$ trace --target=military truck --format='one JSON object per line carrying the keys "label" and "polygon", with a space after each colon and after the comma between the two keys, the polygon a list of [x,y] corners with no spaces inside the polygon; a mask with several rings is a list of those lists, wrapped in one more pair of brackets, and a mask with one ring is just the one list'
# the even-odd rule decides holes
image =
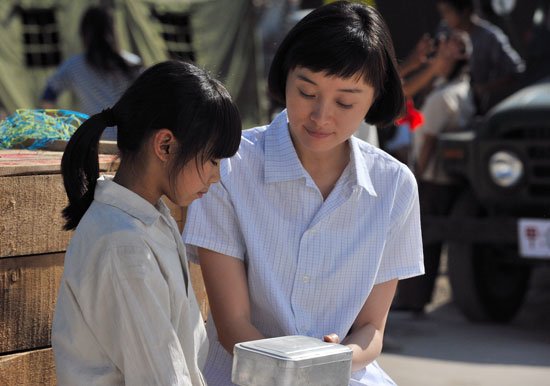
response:
{"label": "military truck", "polygon": [[504,322],[513,318],[523,302],[528,286],[530,274],[534,265],[550,263],[550,78],[522,89],[503,101],[476,122],[469,131],[444,134],[438,142],[445,171],[463,180],[462,191],[455,204],[450,218],[423,218],[425,242],[435,239],[448,240],[448,273],[455,302],[469,319],[477,321],[491,320]]}

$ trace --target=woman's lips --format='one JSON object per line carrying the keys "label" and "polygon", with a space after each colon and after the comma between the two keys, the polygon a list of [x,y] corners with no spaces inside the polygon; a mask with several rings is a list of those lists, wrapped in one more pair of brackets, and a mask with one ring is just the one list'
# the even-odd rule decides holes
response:
{"label": "woman's lips", "polygon": [[329,137],[332,134],[319,131],[309,129],[305,128],[306,132],[311,136],[315,138],[321,139]]}

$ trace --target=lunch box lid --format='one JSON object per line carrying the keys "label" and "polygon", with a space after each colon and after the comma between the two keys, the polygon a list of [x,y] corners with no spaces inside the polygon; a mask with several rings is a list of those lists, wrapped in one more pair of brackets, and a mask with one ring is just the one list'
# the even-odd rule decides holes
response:
{"label": "lunch box lid", "polygon": [[323,363],[347,360],[351,359],[352,352],[350,348],[340,344],[328,343],[316,338],[305,336],[293,335],[291,336],[286,336],[239,343],[235,345],[235,355],[245,356],[257,354],[262,354],[278,360],[295,362],[306,361],[310,361],[312,365],[316,365],[316,357],[319,363]]}

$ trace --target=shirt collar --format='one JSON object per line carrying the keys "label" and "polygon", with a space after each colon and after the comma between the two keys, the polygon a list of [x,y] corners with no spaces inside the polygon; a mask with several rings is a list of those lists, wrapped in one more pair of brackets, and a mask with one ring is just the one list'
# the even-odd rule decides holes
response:
{"label": "shirt collar", "polygon": [[273,120],[266,131],[265,142],[265,163],[264,167],[266,183],[294,180],[307,177],[307,175],[298,157],[290,136],[288,128],[288,120],[286,108]]}
{"label": "shirt collar", "polygon": [[[269,126],[266,132],[265,143],[265,182],[279,182],[307,178],[307,173],[303,167],[298,157],[290,136],[288,128],[288,118],[286,108],[275,118]],[[371,196],[377,196],[367,167],[368,163],[363,152],[360,147],[358,139],[353,136],[349,140],[351,152],[350,158],[351,168],[351,184],[364,188]]]}
{"label": "shirt collar", "polygon": [[170,212],[166,205],[160,199],[157,203],[156,207],[142,197],[128,189],[114,182],[110,176],[101,176],[97,181],[97,183],[94,195],[94,200],[118,208],[149,226],[156,222],[161,215],[169,216]]}
{"label": "shirt collar", "polygon": [[354,136],[351,136],[349,141],[350,145],[350,160],[353,173],[355,186],[359,186],[368,192],[372,196],[376,197],[377,195],[373,185],[368,166],[373,161],[367,159],[366,154],[360,147],[360,140]]}

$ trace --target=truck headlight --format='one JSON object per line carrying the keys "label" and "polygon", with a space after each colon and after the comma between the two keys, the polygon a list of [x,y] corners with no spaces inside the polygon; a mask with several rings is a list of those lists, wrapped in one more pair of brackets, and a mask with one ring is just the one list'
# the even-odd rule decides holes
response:
{"label": "truck headlight", "polygon": [[510,187],[516,184],[520,180],[523,175],[523,163],[517,155],[509,151],[498,151],[491,156],[489,160],[489,172],[492,179],[495,184],[501,187]]}

